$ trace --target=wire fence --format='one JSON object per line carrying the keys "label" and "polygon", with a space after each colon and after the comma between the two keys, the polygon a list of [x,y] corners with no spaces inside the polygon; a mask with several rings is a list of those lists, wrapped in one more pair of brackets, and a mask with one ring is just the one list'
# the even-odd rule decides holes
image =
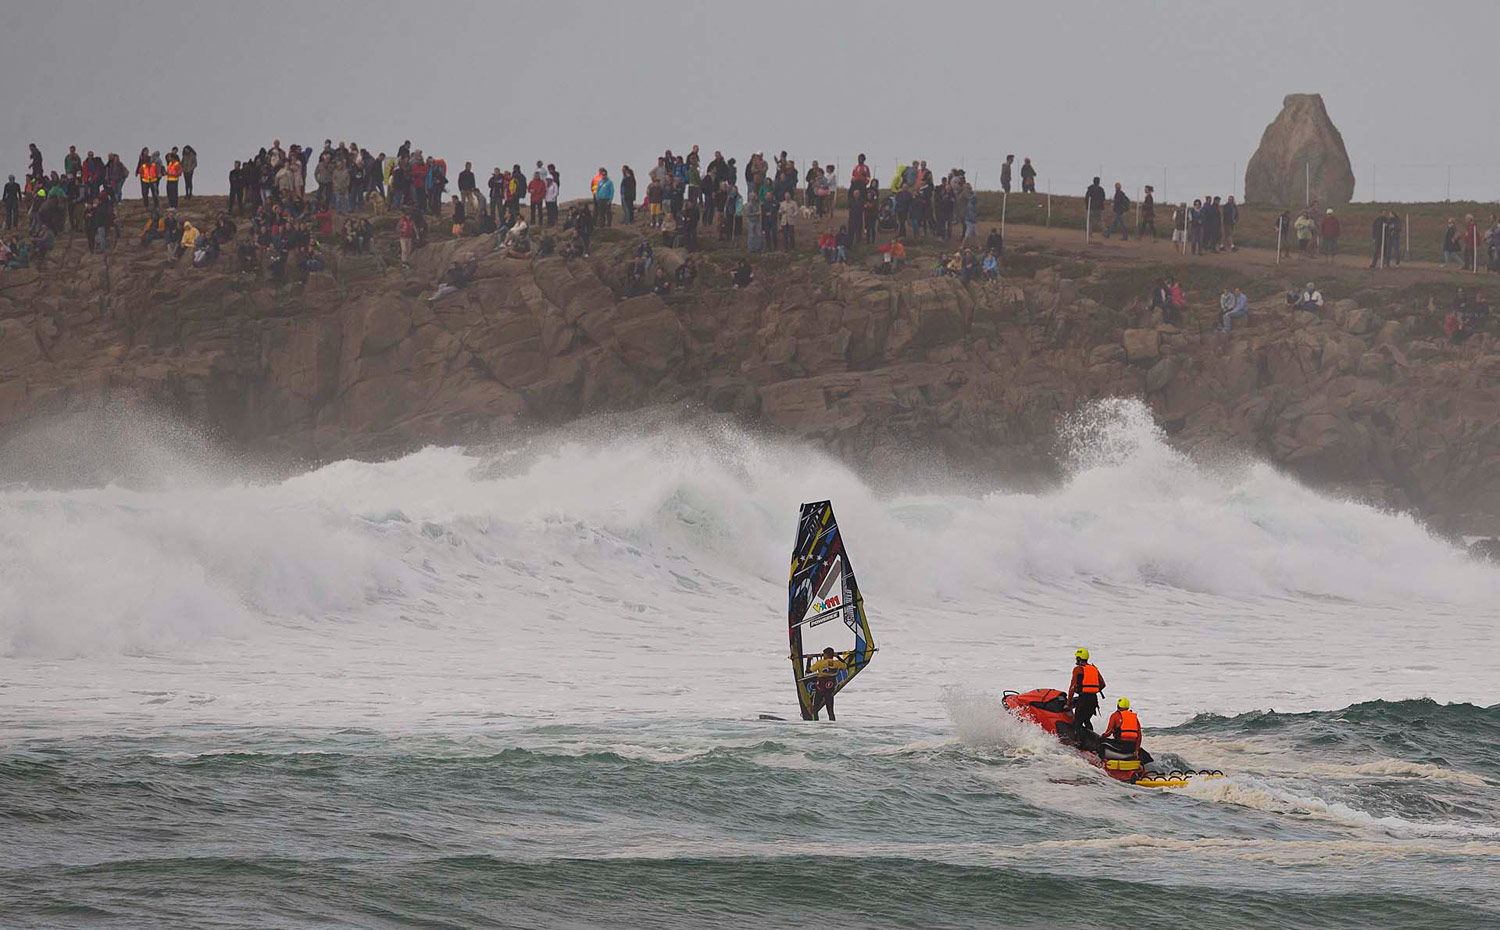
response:
{"label": "wire fence", "polygon": [[[1149,184],[1158,203],[1190,202],[1206,195],[1244,199],[1245,162],[1197,164],[1121,164],[1104,161],[1037,163],[1037,193],[1079,197],[1095,175],[1109,193],[1117,181],[1132,199],[1138,199]],[[1355,162],[1354,202],[1500,202],[1500,162],[1407,163]],[[929,167],[938,179],[954,167],[963,169],[970,183],[978,190],[1000,190],[1004,155],[962,156],[949,165],[929,159]],[[882,188],[886,188],[903,159],[872,156],[866,160]],[[835,161],[840,185],[845,185],[857,158],[850,154]],[[1021,155],[1012,166],[1012,192],[1021,191]],[[792,155],[800,171],[806,172],[812,161]]]}

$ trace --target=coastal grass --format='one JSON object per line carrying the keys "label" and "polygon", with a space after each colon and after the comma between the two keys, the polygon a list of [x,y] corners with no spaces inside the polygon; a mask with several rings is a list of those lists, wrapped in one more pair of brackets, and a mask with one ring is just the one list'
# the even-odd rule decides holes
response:
{"label": "coastal grass", "polygon": [[[1342,228],[1338,246],[1342,254],[1367,254],[1373,251],[1372,225],[1378,214],[1391,209],[1402,219],[1403,225],[1410,224],[1410,250],[1407,257],[1419,261],[1441,262],[1443,237],[1447,218],[1454,218],[1462,227],[1466,215],[1473,215],[1483,230],[1488,228],[1500,214],[1500,204],[1470,201],[1403,203],[1389,202],[1351,203],[1333,208]],[[1052,195],[1049,219],[1046,195],[1010,193],[1008,199],[999,191],[981,191],[978,195],[980,223],[999,224],[1003,208],[1006,225],[1038,226],[1082,231],[1085,227],[1084,197]],[[1275,222],[1284,208],[1295,218],[1303,204],[1283,206],[1240,203],[1240,219],[1233,236],[1237,245],[1270,250],[1277,246]],[[1156,202],[1156,225],[1159,238],[1170,239],[1174,202]],[[1136,217],[1134,203],[1126,222],[1134,236]]]}

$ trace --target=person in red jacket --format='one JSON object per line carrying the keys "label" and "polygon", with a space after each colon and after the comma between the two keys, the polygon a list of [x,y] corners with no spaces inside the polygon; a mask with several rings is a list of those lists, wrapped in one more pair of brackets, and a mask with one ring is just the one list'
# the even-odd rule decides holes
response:
{"label": "person in red jacket", "polygon": [[1332,208],[1327,208],[1320,229],[1320,241],[1323,252],[1332,262],[1336,254],[1337,240],[1341,233],[1341,226]]}
{"label": "person in red jacket", "polygon": [[408,264],[415,236],[415,225],[408,209],[403,209],[403,213],[397,223],[397,227],[400,249],[400,256],[403,266]]}
{"label": "person in red jacket", "polygon": [[547,190],[547,184],[542,178],[540,171],[535,171],[532,178],[527,187],[530,204],[530,225],[539,227],[542,223],[544,218],[544,203]]}
{"label": "person in red jacket", "polygon": [[868,186],[871,176],[871,172],[866,162],[865,154],[860,154],[857,159],[857,165],[851,170],[850,187],[851,192],[865,190]]}

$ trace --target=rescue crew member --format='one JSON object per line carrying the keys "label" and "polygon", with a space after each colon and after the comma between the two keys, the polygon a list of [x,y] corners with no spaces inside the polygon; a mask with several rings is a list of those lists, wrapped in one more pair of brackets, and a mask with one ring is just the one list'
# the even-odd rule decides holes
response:
{"label": "rescue crew member", "polygon": [[143,206],[150,207],[154,205],[159,206],[159,195],[157,185],[160,175],[155,163],[147,152],[143,150],[136,173],[140,181]]}
{"label": "rescue crew member", "polygon": [[1098,696],[1104,691],[1106,684],[1104,678],[1097,668],[1089,662],[1089,652],[1087,648],[1081,647],[1075,650],[1075,665],[1068,693],[1068,705],[1073,714],[1076,728],[1081,736],[1085,728],[1092,734],[1092,720],[1098,710]]}
{"label": "rescue crew member", "polygon": [[1128,697],[1120,697],[1117,702],[1117,709],[1108,720],[1104,736],[1130,748],[1141,763],[1145,764],[1152,761],[1152,757],[1141,748],[1141,728],[1137,715],[1130,709],[1131,703]]}
{"label": "rescue crew member", "polygon": [[175,149],[166,157],[165,169],[166,189],[169,208],[175,209],[178,204],[178,197],[179,183],[183,170],[180,158]]}
{"label": "rescue crew member", "polygon": [[814,702],[812,710],[812,720],[818,720],[819,710],[826,708],[829,721],[835,721],[834,698],[837,689],[838,673],[848,669],[846,662],[838,657],[832,647],[826,647],[822,653],[822,657],[809,666],[808,673],[816,677],[814,681]]}

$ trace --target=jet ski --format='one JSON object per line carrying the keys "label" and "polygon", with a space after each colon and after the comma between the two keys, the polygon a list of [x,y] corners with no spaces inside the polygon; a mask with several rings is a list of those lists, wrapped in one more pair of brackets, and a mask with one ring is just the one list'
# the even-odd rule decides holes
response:
{"label": "jet ski", "polygon": [[1067,705],[1067,693],[1052,689],[1037,689],[1027,692],[1004,691],[1002,699],[1004,706],[1021,719],[1035,724],[1058,738],[1060,742],[1076,749],[1088,760],[1113,778],[1142,787],[1165,788],[1186,786],[1194,779],[1223,777],[1224,773],[1218,770],[1192,771],[1171,770],[1166,772],[1148,770],[1145,766],[1153,761],[1149,754],[1128,744],[1101,737],[1088,727],[1079,727]]}

